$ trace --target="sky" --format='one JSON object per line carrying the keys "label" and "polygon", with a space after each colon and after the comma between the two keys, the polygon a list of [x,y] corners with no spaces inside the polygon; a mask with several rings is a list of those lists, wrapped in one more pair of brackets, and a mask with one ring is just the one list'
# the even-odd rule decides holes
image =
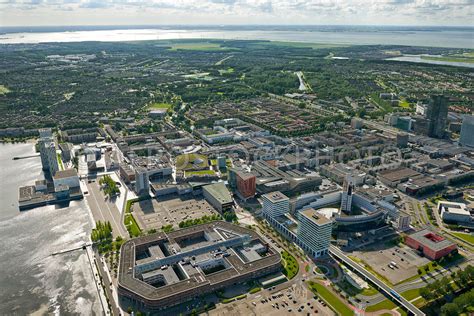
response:
{"label": "sky", "polygon": [[91,25],[123,25],[222,24],[272,24],[355,25],[439,25],[474,26],[474,0],[275,0],[0,0],[0,26]]}

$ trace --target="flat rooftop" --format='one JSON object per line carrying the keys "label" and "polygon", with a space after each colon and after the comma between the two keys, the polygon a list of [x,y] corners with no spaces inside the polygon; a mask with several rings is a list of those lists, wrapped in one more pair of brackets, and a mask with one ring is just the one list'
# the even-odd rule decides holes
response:
{"label": "flat rooftop", "polygon": [[421,244],[433,250],[437,251],[454,245],[454,243],[444,237],[439,235],[428,229],[425,229],[412,234],[408,236],[417,241]]}
{"label": "flat rooftop", "polygon": [[301,215],[304,216],[314,223],[319,226],[329,223],[333,222],[332,221],[322,214],[311,208],[307,209],[306,209],[300,212]]}
{"label": "flat rooftop", "polygon": [[223,182],[219,182],[217,183],[216,183],[204,186],[203,189],[213,196],[216,199],[223,204],[228,203],[233,203],[233,200],[231,195],[229,191]]}
{"label": "flat rooftop", "polygon": [[289,200],[289,198],[285,195],[282,193],[278,191],[274,192],[272,192],[264,195],[262,196],[266,198],[269,200],[274,203],[286,200]]}
{"label": "flat rooftop", "polygon": [[402,179],[418,176],[420,176],[420,173],[414,170],[407,168],[400,168],[393,170],[389,170],[380,172],[380,176],[392,182],[399,181],[404,180]]}
{"label": "flat rooftop", "polygon": [[[210,287],[228,283],[235,278],[236,282],[243,276],[250,277],[263,271],[279,269],[281,259],[279,254],[259,237],[256,232],[227,222],[218,221],[182,229],[168,233],[163,232],[132,239],[124,243],[121,247],[118,283],[120,292],[132,293],[145,301],[159,304],[177,297],[194,297],[196,292],[205,293]],[[153,280],[156,276],[160,281],[158,287],[144,281]],[[170,263],[165,265],[161,263]]]}
{"label": "flat rooftop", "polygon": [[75,169],[71,168],[71,169],[60,170],[55,173],[54,178],[55,179],[59,179],[72,177],[76,176],[77,177],[78,175]]}
{"label": "flat rooftop", "polygon": [[439,203],[439,207],[437,208],[441,207],[445,209],[448,213],[461,215],[470,216],[471,214],[466,204],[462,203],[444,201],[440,201]]}

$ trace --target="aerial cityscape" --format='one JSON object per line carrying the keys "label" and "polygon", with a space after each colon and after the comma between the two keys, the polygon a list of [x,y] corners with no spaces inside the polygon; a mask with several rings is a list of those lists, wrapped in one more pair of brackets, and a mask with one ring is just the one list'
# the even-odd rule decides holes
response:
{"label": "aerial cityscape", "polygon": [[[304,12],[298,25],[295,6],[274,0],[257,5],[236,1],[227,9],[225,1],[136,3],[140,8],[154,5],[179,15],[168,22],[142,25],[123,15],[136,9],[130,4],[79,1],[66,4],[78,25],[67,26],[56,4],[1,4],[7,13],[0,13],[0,216],[0,315],[386,315],[474,315],[474,22],[472,4],[440,4],[438,9],[457,14],[455,21],[441,20],[438,26],[418,0],[406,5],[407,13],[428,16],[414,24],[395,12],[393,25],[365,26],[355,0],[350,14],[337,2],[326,4],[340,9],[354,24],[311,24]],[[93,23],[88,13],[103,14],[109,10],[108,24]],[[378,11],[393,7],[394,3],[381,7],[375,4],[366,12],[376,20]],[[229,9],[240,22],[219,25]],[[153,18],[142,11],[136,15],[145,20]],[[252,23],[258,14],[264,23]],[[216,20],[201,24],[203,17]],[[276,16],[286,23],[274,23]]]}

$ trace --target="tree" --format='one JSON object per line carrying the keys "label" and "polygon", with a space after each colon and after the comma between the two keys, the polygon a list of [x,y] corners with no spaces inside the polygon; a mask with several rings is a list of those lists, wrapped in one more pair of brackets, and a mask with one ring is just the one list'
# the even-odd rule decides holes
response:
{"label": "tree", "polygon": [[433,297],[432,293],[428,286],[427,287],[421,288],[420,291],[420,296],[424,298],[426,301],[430,301]]}
{"label": "tree", "polygon": [[460,314],[461,310],[460,310],[458,305],[454,303],[450,303],[443,305],[441,309],[441,313],[442,315],[451,316],[457,316]]}

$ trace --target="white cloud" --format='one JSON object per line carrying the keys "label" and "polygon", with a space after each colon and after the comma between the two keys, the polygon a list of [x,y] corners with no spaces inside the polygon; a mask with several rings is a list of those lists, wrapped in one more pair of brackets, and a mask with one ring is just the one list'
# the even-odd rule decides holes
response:
{"label": "white cloud", "polygon": [[28,25],[81,24],[241,24],[397,24],[419,25],[429,24],[452,25],[474,25],[474,0],[15,0],[0,0],[0,25]]}

